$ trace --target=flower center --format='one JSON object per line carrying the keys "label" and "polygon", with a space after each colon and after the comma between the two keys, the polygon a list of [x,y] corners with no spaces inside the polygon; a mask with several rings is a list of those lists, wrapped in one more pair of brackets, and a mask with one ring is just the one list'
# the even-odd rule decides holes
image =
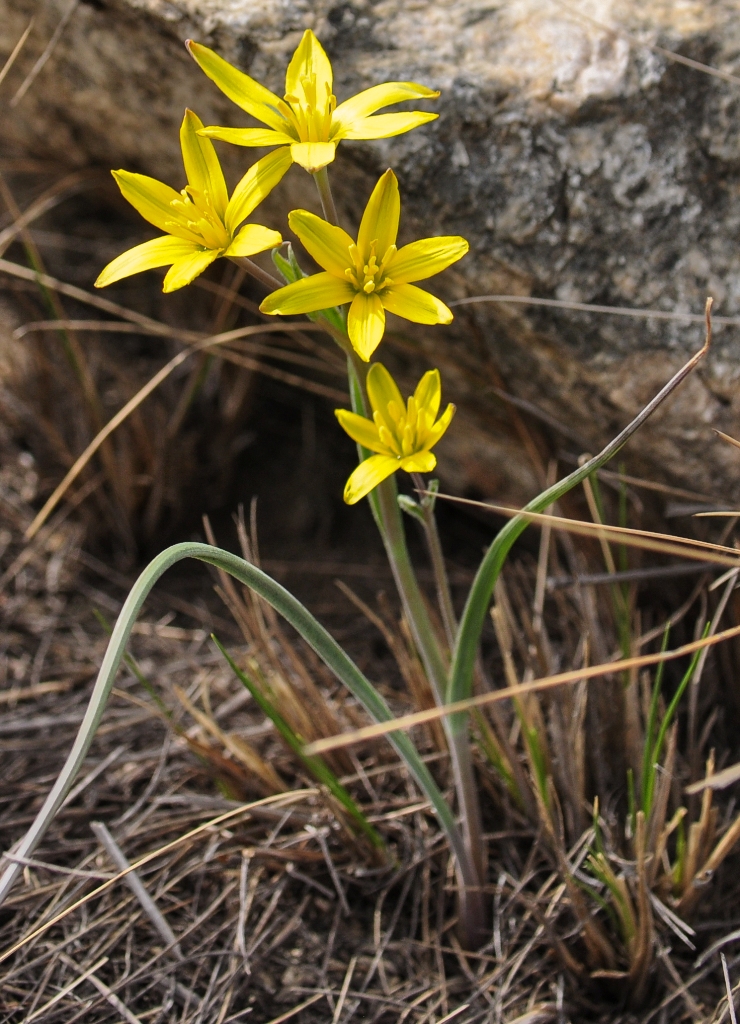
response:
{"label": "flower center", "polygon": [[181,192],[181,197],[170,202],[179,217],[178,226],[182,226],[183,219],[195,242],[204,246],[204,248],[213,250],[225,248],[230,244],[231,238],[222,220],[215,210],[208,192],[202,192],[189,184]]}
{"label": "flower center", "polygon": [[373,418],[379,433],[380,440],[396,457],[400,459],[421,451],[428,432],[428,417],[424,409],[418,409],[415,399],[410,396],[405,409],[394,401],[389,402],[384,413],[378,410],[373,413]]}
{"label": "flower center", "polygon": [[301,78],[300,82],[302,95],[286,94],[283,101],[279,103],[279,111],[289,123],[299,142],[329,142],[332,117],[336,106],[336,98],[331,92],[328,83],[324,83],[324,94],[320,95],[321,90],[318,88],[315,73]]}
{"label": "flower center", "polygon": [[366,263],[356,244],[349,245],[349,250],[353,265],[345,270],[346,275],[357,290],[369,294],[382,291],[393,283],[392,279],[385,274],[386,267],[396,251],[396,245],[389,246],[379,265],[377,259],[377,240],[373,240],[370,245]]}

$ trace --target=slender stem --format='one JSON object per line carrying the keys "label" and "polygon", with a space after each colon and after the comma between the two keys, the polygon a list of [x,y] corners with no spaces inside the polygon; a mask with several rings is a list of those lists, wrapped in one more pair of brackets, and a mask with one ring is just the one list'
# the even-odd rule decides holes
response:
{"label": "slender stem", "polygon": [[327,167],[324,167],[312,174],[317,187],[321,201],[325,220],[334,225],[338,225],[338,217],[329,180]]}
{"label": "slender stem", "polygon": [[437,704],[442,705],[445,701],[447,671],[437,639],[434,633],[431,621],[409,557],[400,511],[397,504],[397,492],[394,479],[390,478],[377,487],[383,538],[387,553],[415,642],[434,692]]}
{"label": "slender stem", "polygon": [[[481,814],[473,769],[467,714],[458,714],[445,720],[445,724],[462,827],[462,850],[455,849],[459,888],[459,912],[461,940],[467,948],[479,948],[486,938],[486,911],[482,883],[484,876],[484,864]],[[379,485],[369,496],[372,511],[382,538],[410,629],[438,706],[445,704],[448,683],[446,666],[409,556],[401,513],[398,507],[396,481],[391,477]],[[369,415],[365,385],[368,368],[350,347],[348,362],[351,394],[355,411]],[[369,455],[360,449],[360,459]],[[441,545],[437,545],[442,560]]]}
{"label": "slender stem", "polygon": [[[320,314],[316,316],[316,321],[336,343],[352,363],[359,380],[362,382],[363,393],[364,395],[364,381],[367,374],[367,366],[361,362],[351,344],[347,335],[333,324],[324,316],[324,315]],[[360,367],[364,367],[364,372],[360,372]]]}
{"label": "slender stem", "polygon": [[249,258],[232,256],[228,258],[234,263],[245,271],[245,272],[259,281],[271,291],[283,287],[285,282],[282,282],[267,271],[264,270]]}
{"label": "slender stem", "polygon": [[[443,553],[432,500],[427,497],[422,499],[421,506],[423,517],[423,523],[435,580],[440,611],[449,648],[453,648],[457,625]],[[415,488],[423,495],[428,491],[422,475],[414,473],[412,477]]]}
{"label": "slender stem", "polygon": [[[472,762],[467,714],[459,714],[444,720],[447,734],[462,826],[466,862],[458,862],[460,893],[460,921],[465,943],[471,948],[479,947],[485,934],[485,905],[481,886],[483,859],[482,821]],[[410,560],[397,498],[395,482],[391,477],[377,487],[379,524],[387,555],[413,637],[435,696],[436,703],[441,706],[446,702],[447,672],[425,603]]]}

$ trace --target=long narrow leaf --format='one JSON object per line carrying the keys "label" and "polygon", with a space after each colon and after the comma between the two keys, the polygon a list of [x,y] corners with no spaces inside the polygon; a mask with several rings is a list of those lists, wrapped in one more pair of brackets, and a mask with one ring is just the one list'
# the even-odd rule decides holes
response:
{"label": "long narrow leaf", "polygon": [[349,793],[323,759],[316,755],[307,755],[303,753],[304,743],[287,722],[273,702],[267,698],[260,688],[235,662],[216,637],[212,633],[212,639],[238,679],[250,693],[266,716],[271,720],[286,743],[299,758],[319,783],[325,786],[349,815],[356,828],[365,835],[375,849],[384,849],[385,845],[382,838],[369,822]]}
{"label": "long narrow leaf", "polygon": [[[4,901],[21,869],[23,858],[29,857],[41,841],[73,783],[84,761],[101,719],[136,618],[151,589],[167,570],[182,559],[191,558],[210,564],[230,574],[265,600],[292,625],[326,665],[362,704],[376,722],[390,721],[394,717],[387,704],[368,680],[331,636],[296,598],[261,570],[230,552],[204,544],[187,542],[171,546],[157,556],[141,574],[132,588],[116,623],[85,714],[71,751],[56,782],[30,828],[13,853],[22,860],[12,862],[0,878],[0,904]],[[447,835],[461,871],[465,873],[466,853],[460,833],[451,810],[414,745],[403,733],[388,737],[432,805],[441,826]]]}
{"label": "long narrow leaf", "polygon": [[[458,630],[448,690],[448,702],[465,699],[471,695],[474,666],[481,633],[495,584],[514,543],[530,523],[525,517],[516,517],[507,523],[493,541],[482,561],[468,596]],[[595,457],[533,499],[522,511],[543,512],[594,472],[611,460],[660,405],[690,373],[708,350],[711,339],[711,323],[709,319],[711,304],[711,299],[707,304],[707,335],[703,348],[689,360],[626,428]]]}

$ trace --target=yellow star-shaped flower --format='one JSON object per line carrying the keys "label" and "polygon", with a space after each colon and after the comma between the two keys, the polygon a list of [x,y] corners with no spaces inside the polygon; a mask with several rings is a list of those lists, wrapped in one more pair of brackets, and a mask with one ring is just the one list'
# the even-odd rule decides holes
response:
{"label": "yellow star-shaped flower", "polygon": [[443,302],[411,282],[425,279],[445,269],[466,254],[469,247],[466,240],[458,236],[443,236],[416,241],[397,249],[396,243],[400,214],[400,199],[397,179],[390,168],[379,180],[364,211],[356,242],[342,229],[305,210],[292,211],[288,223],[310,254],[326,271],[287,285],[269,295],[260,306],[261,312],[286,315],[312,312],[349,303],[347,326],[350,341],[362,359],[367,362],[382,339],[385,327],[385,309],[418,324],[450,323],[454,315]]}
{"label": "yellow star-shaped flower", "polygon": [[331,64],[319,41],[311,30],[307,29],[287,68],[284,100],[231,65],[209,48],[188,39],[187,44],[190,53],[207,76],[235,103],[267,127],[238,129],[208,126],[203,133],[209,137],[244,146],[289,146],[292,160],[313,173],[334,161],[336,146],[343,139],[366,140],[396,136],[435,119],[438,114],[416,111],[375,115],[378,110],[389,105],[417,99],[436,99],[440,92],[409,82],[384,83],[367,89],[337,106],[333,92],[333,74]]}
{"label": "yellow star-shaped flower", "polygon": [[441,403],[441,379],[437,368],[426,372],[405,405],[396,383],[382,364],[374,363],[367,374],[367,395],[374,414],[372,420],[346,410],[336,410],[336,415],[345,432],[361,446],[375,453],[360,463],[348,479],[344,492],[345,503],[354,504],[399,469],[412,473],[430,472],[436,465],[436,457],[430,450],[446,431],[455,412],[455,405],[449,404],[439,420],[435,421]]}
{"label": "yellow star-shaped flower", "polygon": [[127,250],[106,266],[95,282],[95,287],[104,287],[133,274],[158,267],[170,266],[163,283],[163,292],[171,292],[188,284],[218,257],[248,257],[281,244],[282,238],[278,232],[258,224],[239,226],[281,179],[291,162],[288,153],[276,151],[254,164],[237,185],[230,200],[221,167],[212,143],[199,135],[203,122],[191,111],[187,109],[180,131],[181,148],[188,185],[179,193],[166,184],[145,175],[119,170],[112,173],[123,195],[148,222],[168,233]]}

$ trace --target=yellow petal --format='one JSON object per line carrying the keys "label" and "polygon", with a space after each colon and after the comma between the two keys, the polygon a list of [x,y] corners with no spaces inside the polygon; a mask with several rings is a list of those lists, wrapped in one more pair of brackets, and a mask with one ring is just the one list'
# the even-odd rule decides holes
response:
{"label": "yellow petal", "polygon": [[441,236],[416,241],[408,244],[399,249],[387,266],[386,271],[393,282],[398,284],[411,282],[428,278],[442,271],[465,255],[469,249],[468,241],[459,236]]}
{"label": "yellow petal", "polygon": [[258,224],[245,224],[240,230],[228,248],[224,251],[223,256],[248,257],[260,252],[276,247],[282,243],[282,238],[279,232],[273,230]]}
{"label": "yellow petal", "polygon": [[181,195],[169,186],[148,176],[122,170],[111,172],[125,199],[149,222],[160,229],[169,232],[177,218],[174,208],[170,205],[173,200],[181,200]]}
{"label": "yellow petal", "polygon": [[289,145],[295,140],[284,131],[278,131],[268,128],[232,128],[213,126],[209,126],[198,132],[201,136],[242,146],[253,147],[264,147],[276,145]]}
{"label": "yellow petal", "polygon": [[169,265],[181,258],[190,254],[196,250],[195,244],[169,235],[165,235],[140,244],[121,254],[105,267],[95,282],[95,287],[105,287],[121,279],[143,271]]}
{"label": "yellow petal", "polygon": [[322,46],[312,30],[307,28],[289,64],[286,74],[286,96],[295,96],[304,102],[312,102],[312,98],[305,95],[302,79],[315,77],[316,95],[317,104],[319,108],[332,92],[333,76],[331,64]]}
{"label": "yellow petal", "polygon": [[163,291],[167,293],[177,290],[185,286],[198,276],[221,254],[219,250],[201,250],[179,259],[174,263],[166,275],[163,284]]}
{"label": "yellow petal", "polygon": [[228,233],[233,235],[237,227],[266,197],[279,182],[291,165],[290,150],[283,146],[264,157],[252,165],[237,185],[226,210],[225,223]]}
{"label": "yellow petal", "polygon": [[383,364],[374,363],[368,372],[366,386],[368,396],[372,409],[380,413],[389,428],[393,426],[393,420],[388,417],[387,412],[390,403],[394,403],[399,412],[405,410],[406,405],[394,380]]}
{"label": "yellow petal", "polygon": [[446,431],[456,411],[455,404],[449,404],[443,414],[437,422],[431,429],[423,442],[423,449],[429,449],[437,443]]}
{"label": "yellow petal", "polygon": [[390,245],[395,244],[400,214],[400,199],[397,178],[390,168],[381,177],[376,185],[365,209],[358,234],[357,245],[363,259],[368,260],[370,253],[370,243],[377,241],[376,253],[378,264]]}
{"label": "yellow petal", "polygon": [[370,451],[388,455],[390,454],[387,448],[380,442],[378,430],[373,421],[347,410],[334,410],[340,424],[347,434],[356,442]]}
{"label": "yellow petal", "polygon": [[414,322],[426,324],[449,323],[453,320],[453,314],[443,302],[434,296],[412,284],[395,284],[383,293],[383,304],[388,311]]}
{"label": "yellow petal", "polygon": [[417,84],[408,82],[391,82],[374,86],[355,95],[338,106],[334,113],[333,122],[349,127],[357,120],[373,114],[383,107],[400,102],[418,99],[434,99],[440,96],[439,92]]}
{"label": "yellow petal", "polygon": [[344,501],[348,504],[355,504],[374,489],[377,485],[390,476],[401,466],[398,458],[376,454],[361,463],[351,475],[346,484],[344,492]]}
{"label": "yellow petal", "polygon": [[293,160],[309,172],[314,173],[331,163],[335,158],[336,144],[332,142],[302,142],[291,144],[291,152]]}
{"label": "yellow petal", "polygon": [[418,409],[427,413],[432,423],[438,414],[441,398],[441,380],[439,370],[433,369],[425,373],[418,384],[414,394],[414,398]]}
{"label": "yellow petal", "polygon": [[407,457],[401,460],[399,467],[408,473],[427,473],[432,471],[436,467],[437,460],[434,454],[428,451],[423,451]]}
{"label": "yellow petal", "polygon": [[345,269],[354,267],[348,248],[354,244],[353,239],[342,228],[330,224],[314,214],[304,210],[293,210],[288,218],[290,228],[299,238],[310,255],[326,270],[340,277],[345,277]]}
{"label": "yellow petal", "polygon": [[352,288],[353,299],[348,313],[347,326],[350,340],[355,350],[364,361],[368,361],[382,339],[385,327],[385,316],[382,303],[376,293],[368,295],[363,292],[356,292]]}
{"label": "yellow petal", "polygon": [[286,123],[278,109],[280,98],[256,81],[231,65],[212,50],[189,39],[186,44],[190,53],[203,71],[227,97],[258,120],[279,131],[285,128]]}
{"label": "yellow petal", "polygon": [[329,273],[320,273],[302,279],[277,290],[266,297],[259,308],[263,313],[288,315],[313,312],[329,308],[349,302],[356,293],[348,281],[343,281]]}
{"label": "yellow petal", "polygon": [[203,128],[203,124],[194,112],[187,109],[180,130],[180,138],[184,167],[189,184],[208,197],[219,217],[223,218],[228,202],[228,194],[221,166],[212,143],[208,138],[198,136],[198,131]]}
{"label": "yellow petal", "polygon": [[369,117],[356,119],[340,130],[331,136],[335,139],[364,140],[387,138],[399,135],[436,119],[439,114],[423,112],[405,112],[399,113],[381,114]]}

